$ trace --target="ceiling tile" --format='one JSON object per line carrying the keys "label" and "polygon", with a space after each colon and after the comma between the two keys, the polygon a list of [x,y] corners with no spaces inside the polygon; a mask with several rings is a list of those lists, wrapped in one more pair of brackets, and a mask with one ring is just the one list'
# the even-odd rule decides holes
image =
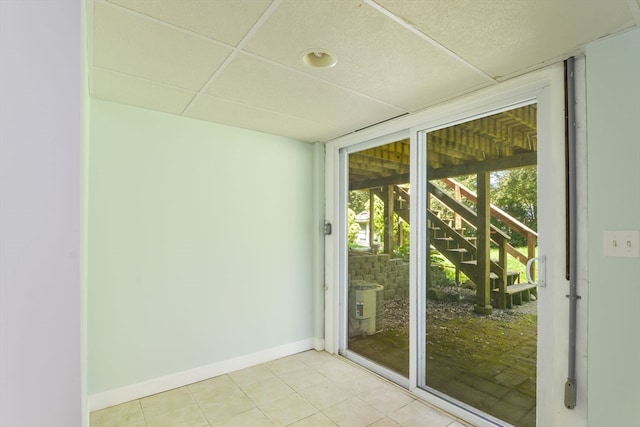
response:
{"label": "ceiling tile", "polygon": [[545,1],[523,0],[470,0],[448,1],[435,0],[423,1],[397,0],[374,0],[389,11],[399,16],[468,61],[495,78],[506,76],[563,56],[572,52],[585,43],[635,24],[626,0],[565,0]]}
{"label": "ceiling tile", "polygon": [[235,46],[244,36],[260,17],[273,0],[131,0],[107,0],[111,2],[200,34]]}
{"label": "ceiling tile", "polygon": [[345,90],[323,81],[293,70],[241,53],[226,68],[210,87],[207,93],[214,96],[240,103],[324,124],[331,127],[346,129],[357,129],[403,114],[405,111],[350,91]]}
{"label": "ceiling tile", "polygon": [[[246,50],[266,58],[304,71],[396,106],[412,111],[480,86],[490,84],[490,79],[458,61],[372,7],[360,1],[352,0],[305,2],[285,0],[247,44]],[[315,48],[324,48],[338,55],[338,64],[331,69],[311,69],[302,64],[300,57],[301,52]]]}
{"label": "ceiling tile", "polygon": [[[207,93],[188,107],[187,116],[290,137],[307,141],[326,141],[343,134],[459,96],[574,53],[587,42],[637,24],[629,7],[639,0],[276,0],[162,0],[90,0],[94,11],[91,49],[93,96],[120,102],[178,114],[215,74]],[[338,55],[338,65],[328,69],[309,69],[299,60],[303,50],[325,48]],[[231,49],[248,34],[252,35],[240,52]],[[260,19],[268,9],[269,15],[263,23]]]}
{"label": "ceiling tile", "polygon": [[135,15],[123,8],[100,2],[95,4],[94,35],[94,65],[102,68],[109,69],[171,85],[192,90],[200,90],[232,50],[198,36],[194,36]]}
{"label": "ceiling tile", "polygon": [[283,136],[306,142],[327,141],[349,132],[345,130],[322,125],[316,122],[264,110],[214,97],[202,95],[193,105],[185,116],[214,122],[231,126]]}
{"label": "ceiling tile", "polygon": [[95,67],[92,74],[93,92],[94,97],[121,103],[176,114],[181,114],[192,99],[196,93],[127,75]]}

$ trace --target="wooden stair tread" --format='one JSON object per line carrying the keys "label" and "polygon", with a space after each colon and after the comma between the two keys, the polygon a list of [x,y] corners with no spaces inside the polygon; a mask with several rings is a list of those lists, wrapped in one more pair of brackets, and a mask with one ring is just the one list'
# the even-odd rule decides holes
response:
{"label": "wooden stair tread", "polygon": [[[536,284],[526,283],[519,283],[521,284],[517,284],[511,285],[506,287],[506,293],[509,294],[513,294],[525,291],[536,288],[537,286]],[[499,288],[494,288],[493,291],[495,292],[499,292]]]}
{"label": "wooden stair tread", "polygon": [[[519,276],[520,274],[520,272],[516,271],[507,271],[507,277],[512,277]],[[490,274],[490,278],[493,279],[497,279],[499,278],[498,275],[492,272]]]}
{"label": "wooden stair tread", "polygon": [[[476,257],[476,247],[479,237],[472,232],[466,237],[468,228],[464,227],[459,228],[454,226],[454,220],[450,218],[443,218],[429,210],[428,215],[428,235],[429,247],[440,252],[456,266],[456,271],[465,273],[474,282],[480,281],[485,282],[485,278],[478,277],[478,259],[464,259]],[[531,298],[530,292],[535,295],[537,286],[529,283],[519,283],[521,273],[517,271],[506,270],[506,265],[501,265],[499,259],[491,257],[488,275],[488,281],[487,285],[498,307],[502,308],[507,307],[527,301]],[[491,228],[491,235],[502,233]]]}

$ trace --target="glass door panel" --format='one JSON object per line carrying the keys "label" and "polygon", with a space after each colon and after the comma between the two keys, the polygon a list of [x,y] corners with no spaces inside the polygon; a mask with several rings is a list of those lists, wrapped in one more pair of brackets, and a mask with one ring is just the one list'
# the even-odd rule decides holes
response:
{"label": "glass door panel", "polygon": [[536,423],[537,288],[526,281],[525,270],[527,260],[536,256],[537,234],[537,138],[536,105],[533,104],[426,133],[427,186],[426,190],[428,255],[425,263],[427,271],[426,300],[420,303],[426,310],[424,329],[424,388],[474,412],[521,427],[534,427]]}
{"label": "glass door panel", "polygon": [[365,358],[403,377],[409,377],[409,209],[410,199],[409,176],[409,140],[407,139],[348,154],[347,238],[348,308],[346,331],[348,351]]}

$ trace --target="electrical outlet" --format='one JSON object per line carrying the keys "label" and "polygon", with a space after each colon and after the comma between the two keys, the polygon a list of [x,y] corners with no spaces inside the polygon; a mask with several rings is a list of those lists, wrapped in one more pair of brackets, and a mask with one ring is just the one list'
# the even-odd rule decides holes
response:
{"label": "electrical outlet", "polygon": [[629,230],[625,231],[604,231],[604,256],[611,257],[619,257],[640,258],[640,231],[634,230]]}

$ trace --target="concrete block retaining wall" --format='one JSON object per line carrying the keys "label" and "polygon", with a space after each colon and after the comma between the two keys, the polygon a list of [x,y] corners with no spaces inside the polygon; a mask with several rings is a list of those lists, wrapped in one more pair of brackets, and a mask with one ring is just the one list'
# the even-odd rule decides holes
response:
{"label": "concrete block retaining wall", "polygon": [[349,283],[373,282],[384,286],[384,298],[398,297],[408,297],[409,289],[409,263],[399,259],[391,259],[388,254],[355,254],[349,256]]}

